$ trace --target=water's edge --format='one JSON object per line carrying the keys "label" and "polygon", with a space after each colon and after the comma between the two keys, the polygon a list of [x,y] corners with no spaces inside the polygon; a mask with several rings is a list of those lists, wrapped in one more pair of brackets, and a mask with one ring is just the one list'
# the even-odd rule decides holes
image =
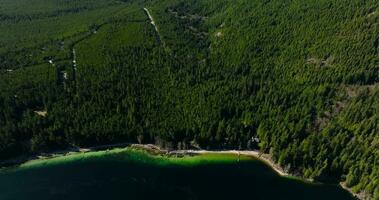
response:
{"label": "water's edge", "polygon": [[[312,180],[303,178],[297,175],[291,174],[287,172],[272,160],[269,154],[264,154],[256,150],[251,151],[249,150],[177,150],[171,151],[163,149],[151,144],[137,144],[121,143],[123,144],[106,145],[88,148],[73,148],[63,151],[55,152],[51,153],[19,158],[0,163],[0,172],[9,169],[18,169],[35,165],[48,161],[60,160],[64,160],[67,158],[72,158],[76,156],[95,156],[104,155],[101,153],[120,153],[132,149],[141,151],[145,153],[149,156],[162,156],[170,158],[201,155],[214,154],[235,155],[239,161],[241,156],[246,156],[258,160],[271,168],[277,175],[287,178],[295,179],[305,183],[318,184],[323,184]],[[360,194],[356,194],[349,188],[344,185],[344,183],[340,183],[338,186],[347,191],[356,198],[362,200],[366,198]]]}

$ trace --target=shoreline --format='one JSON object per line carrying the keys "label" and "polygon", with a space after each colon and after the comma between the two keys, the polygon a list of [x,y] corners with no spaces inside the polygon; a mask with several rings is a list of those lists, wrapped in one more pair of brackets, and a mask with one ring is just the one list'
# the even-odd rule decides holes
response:
{"label": "shoreline", "polygon": [[346,182],[341,182],[340,181],[339,186],[342,188],[347,191],[351,194],[356,198],[360,200],[368,200],[370,199],[366,194],[362,192],[358,193],[352,192],[354,191],[350,188],[346,186]]}
{"label": "shoreline", "polygon": [[[153,155],[166,155],[170,156],[177,155],[190,155],[213,154],[231,154],[239,156],[242,155],[252,157],[262,162],[263,162],[273,170],[279,175],[283,177],[290,177],[295,178],[301,180],[305,182],[316,183],[310,179],[306,179],[302,177],[288,173],[284,169],[274,162],[269,154],[264,154],[257,150],[170,150],[166,150],[152,144],[140,144],[122,143],[117,144],[96,146],[85,148],[74,147],[66,150],[53,152],[49,153],[42,153],[38,155],[24,156],[17,158],[0,162],[0,170],[5,168],[12,167],[17,167],[28,162],[39,160],[46,160],[55,158],[83,153],[97,152],[99,151],[116,149],[117,148],[131,148],[143,150]],[[365,194],[359,193],[355,193],[342,182],[341,181],[338,185],[343,189],[349,192],[351,195],[360,200],[364,200],[368,199]]]}
{"label": "shoreline", "polygon": [[263,162],[271,168],[278,174],[281,176],[294,177],[310,182],[312,181],[287,173],[282,167],[273,162],[269,154],[264,154],[257,150],[170,150],[165,150],[155,145],[151,144],[141,144],[121,143],[118,144],[108,145],[104,145],[92,147],[84,148],[75,147],[65,150],[61,151],[57,151],[49,153],[42,153],[38,155],[25,156],[0,162],[0,169],[10,167],[16,167],[30,161],[40,160],[51,159],[58,157],[66,156],[81,153],[86,153],[99,151],[104,150],[108,150],[116,148],[127,148],[127,147],[145,150],[149,153],[154,154],[166,155],[173,156],[171,155],[204,154],[233,154],[238,156],[241,155],[253,157]]}
{"label": "shoreline", "polygon": [[282,176],[292,176],[292,175],[286,172],[279,166],[272,161],[268,154],[263,154],[260,152],[256,150],[222,150],[218,151],[206,150],[179,150],[175,151],[171,151],[170,154],[233,154],[238,156],[241,155],[252,157],[253,157],[263,162],[273,169],[275,172]]}
{"label": "shoreline", "polygon": [[167,150],[163,150],[159,147],[151,144],[133,144],[129,147],[133,148],[142,149],[152,153],[172,156],[173,155],[188,155],[192,154],[196,155],[205,154],[229,154],[238,155],[236,156],[242,155],[246,156],[253,157],[263,162],[271,168],[278,174],[281,176],[290,177],[296,177],[303,180],[309,181],[309,180],[298,177],[285,172],[285,170],[275,163],[272,160],[269,154],[264,154],[257,150],[173,150],[171,151]]}
{"label": "shoreline", "polygon": [[46,153],[35,154],[31,155],[26,155],[20,156],[15,158],[2,161],[0,161],[0,171],[2,168],[15,167],[31,161],[49,159],[53,159],[53,158],[71,155],[81,153],[94,152],[103,150],[107,150],[117,148],[124,148],[128,147],[132,145],[131,143],[119,143],[117,144],[108,145],[104,145],[89,147],[82,147],[84,148],[76,147],[71,147],[65,150],[54,151]]}

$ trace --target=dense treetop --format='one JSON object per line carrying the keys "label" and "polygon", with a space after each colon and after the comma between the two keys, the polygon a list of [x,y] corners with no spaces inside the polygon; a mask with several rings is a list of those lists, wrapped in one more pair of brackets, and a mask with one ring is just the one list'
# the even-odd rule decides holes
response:
{"label": "dense treetop", "polygon": [[[167,148],[242,149],[258,149],[271,154],[275,161],[292,173],[319,181],[344,182],[355,191],[379,200],[379,3],[374,0],[291,0],[260,1],[256,0],[135,0],[131,1],[81,0],[73,1],[59,0],[4,0],[0,2],[0,159],[4,160],[18,156],[74,147],[83,147],[122,142],[141,143],[155,143]],[[157,32],[143,8],[147,8],[155,21]]]}

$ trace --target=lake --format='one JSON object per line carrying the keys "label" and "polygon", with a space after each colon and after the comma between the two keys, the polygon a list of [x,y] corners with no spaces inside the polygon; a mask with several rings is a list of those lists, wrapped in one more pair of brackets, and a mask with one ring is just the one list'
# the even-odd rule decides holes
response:
{"label": "lake", "polygon": [[345,200],[354,199],[348,192],[335,185],[315,184],[307,183],[294,178],[281,177],[266,164],[254,158],[242,156],[239,161],[236,155],[212,154],[178,157],[153,156],[142,151],[127,148],[99,152],[81,153],[44,160],[30,161],[18,167],[0,170],[0,200],[50,199],[59,200],[75,199],[136,200],[165,199],[169,200],[200,199],[225,199],[276,200],[280,199],[297,200]]}

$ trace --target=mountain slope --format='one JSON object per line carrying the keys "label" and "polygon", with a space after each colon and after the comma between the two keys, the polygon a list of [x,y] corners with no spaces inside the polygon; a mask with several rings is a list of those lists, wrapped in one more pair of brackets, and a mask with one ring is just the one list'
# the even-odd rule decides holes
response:
{"label": "mountain slope", "polygon": [[[27,153],[33,153],[76,146],[89,146],[108,143],[125,142],[156,143],[167,148],[190,148],[194,146],[211,149],[230,148],[256,148],[271,154],[274,159],[291,173],[324,182],[343,182],[355,192],[375,199],[379,198],[379,40],[379,4],[375,1],[343,0],[321,1],[309,0],[305,1],[211,0],[181,0],[109,2],[98,0],[93,3],[83,0],[77,5],[69,5],[77,17],[71,16],[72,12],[58,12],[57,18],[74,20],[85,29],[69,34],[50,34],[46,37],[36,33],[30,34],[36,41],[32,43],[21,42],[17,51],[11,50],[14,46],[11,41],[6,40],[8,32],[0,31],[4,36],[0,43],[6,45],[1,49],[0,110],[0,158],[4,159]],[[0,26],[25,20],[23,16],[12,13],[13,6],[1,11]],[[42,74],[56,74],[54,81],[47,75],[35,82],[20,81],[16,84],[10,84],[15,80],[30,80],[36,74],[23,71],[43,70]],[[99,18],[83,17],[92,9],[104,10]],[[32,21],[51,16],[47,14],[33,14]],[[155,21],[156,30],[143,8],[147,8]],[[34,111],[48,111],[46,116],[38,116]],[[34,56],[30,59],[23,59],[30,51]],[[70,32],[72,27],[61,27]],[[40,63],[46,67],[34,67]],[[56,64],[49,64],[50,59]],[[48,13],[52,11],[41,9]]]}

